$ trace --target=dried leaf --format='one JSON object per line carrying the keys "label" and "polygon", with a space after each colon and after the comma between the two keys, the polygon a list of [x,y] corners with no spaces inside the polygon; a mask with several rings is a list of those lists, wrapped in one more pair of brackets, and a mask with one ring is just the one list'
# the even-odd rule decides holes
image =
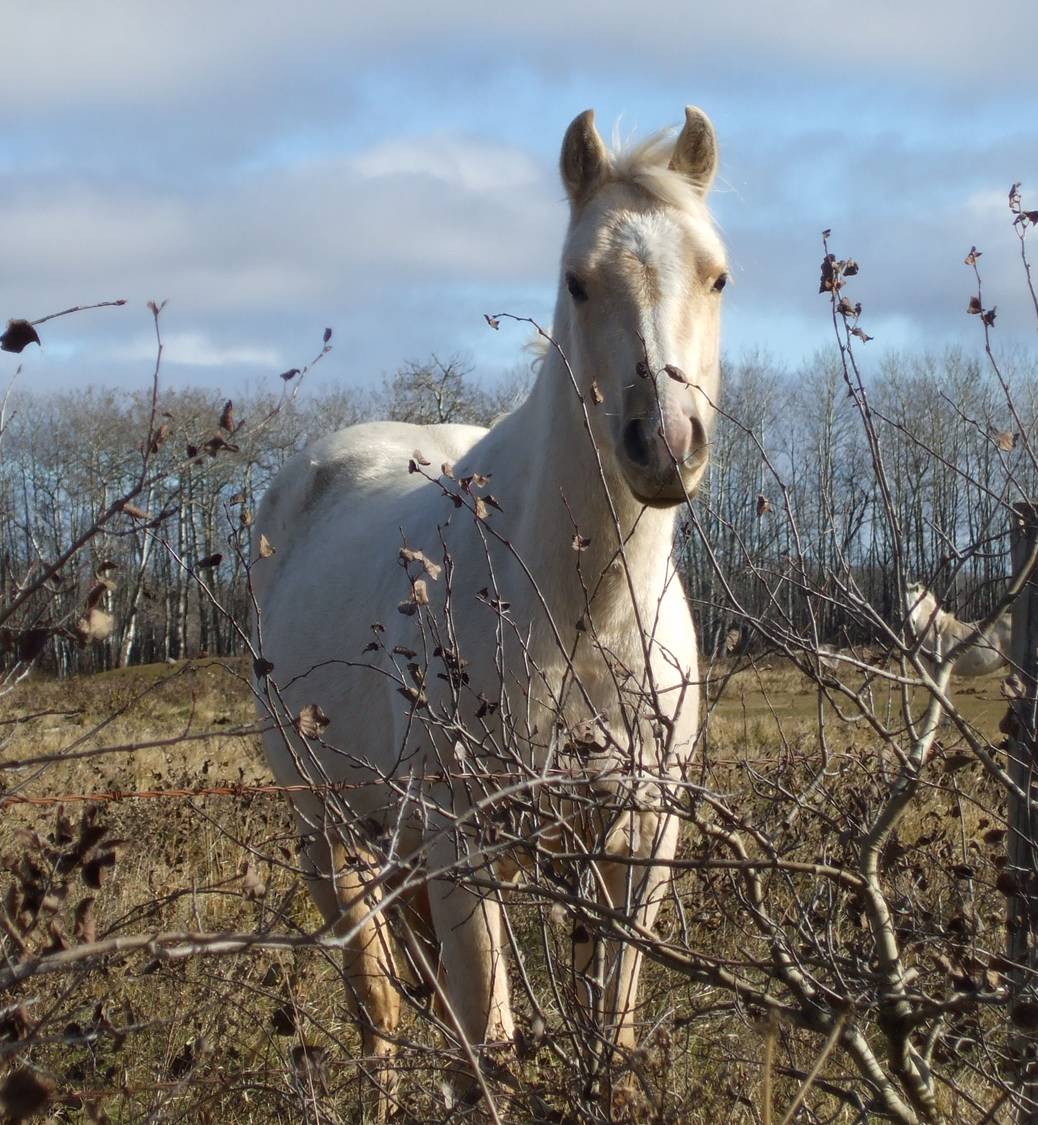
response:
{"label": "dried leaf", "polygon": [[50,635],[50,631],[42,628],[34,628],[22,632],[17,635],[16,644],[17,658],[20,662],[29,663],[36,659],[42,652]]}
{"label": "dried leaf", "polygon": [[86,609],[92,609],[98,605],[108,591],[110,587],[107,582],[99,581],[94,584],[89,591],[86,600]]}
{"label": "dried leaf", "polygon": [[229,433],[234,432],[235,426],[232,400],[227,400],[223,408],[219,421],[219,427]]}
{"label": "dried leaf", "polygon": [[299,368],[292,368],[281,373],[279,377],[285,382],[289,381],[301,372]]}
{"label": "dried leaf", "polygon": [[982,313],[983,309],[980,299],[975,295],[970,297],[968,305],[967,312],[972,315],[978,315]]}
{"label": "dried leaf", "polygon": [[499,706],[498,702],[488,699],[481,692],[478,696],[480,701],[480,705],[476,713],[476,718],[485,718],[488,714],[492,714],[497,710]]}
{"label": "dried leaf", "polygon": [[418,465],[425,467],[430,465],[431,463],[419,450],[415,449],[412,454],[412,460]]}
{"label": "dried leaf", "polygon": [[1017,896],[1023,894],[1023,886],[1016,874],[1004,868],[998,875],[995,882],[995,886],[997,890],[1007,897]]}
{"label": "dried leaf", "polygon": [[861,339],[863,343],[867,343],[875,337],[869,335],[859,326],[855,326],[850,329],[850,334],[860,339]]}
{"label": "dried leaf", "polygon": [[121,506],[121,510],[132,517],[142,519],[149,520],[152,518],[150,514],[128,501],[124,501]]}
{"label": "dried leaf", "polygon": [[164,422],[155,432],[149,447],[149,452],[153,455],[158,453],[160,448],[170,433],[170,426]]}
{"label": "dried leaf", "polygon": [[261,533],[259,540],[258,551],[259,558],[268,558],[272,556],[276,553],[276,548],[271,545],[265,534]]}
{"label": "dried leaf", "polygon": [[417,688],[405,685],[397,689],[398,693],[405,697],[414,707],[419,708],[427,706],[427,698],[424,692]]}
{"label": "dried leaf", "polygon": [[266,884],[258,874],[251,862],[246,862],[243,874],[243,886],[245,898],[253,900],[259,900],[265,897],[267,891]]}
{"label": "dried leaf", "polygon": [[196,564],[197,569],[212,569],[218,567],[222,561],[223,557],[221,553],[217,552],[198,560]]}
{"label": "dried leaf", "polygon": [[295,724],[296,728],[300,734],[307,738],[314,739],[319,738],[331,721],[318,704],[313,703],[303,707],[296,719]]}
{"label": "dried leaf", "polygon": [[114,618],[109,614],[95,606],[88,610],[87,614],[77,621],[74,632],[80,644],[83,645],[91,641],[104,641],[110,636],[114,628]]}
{"label": "dried leaf", "polygon": [[296,1017],[294,1007],[287,1002],[276,1009],[272,1014],[271,1021],[275,1034],[286,1037],[294,1036],[296,1029]]}
{"label": "dried leaf", "polygon": [[15,1070],[7,1076],[0,1088],[0,1106],[11,1123],[19,1123],[44,1109],[55,1097],[55,1085],[53,1081],[23,1066]]}
{"label": "dried leaf", "polygon": [[443,462],[441,466],[441,474],[449,479],[454,479],[454,465],[450,462]]}
{"label": "dried leaf", "polygon": [[333,334],[332,328],[326,327],[323,334],[323,344],[326,345],[330,342]]}
{"label": "dried leaf", "polygon": [[590,387],[590,395],[592,403],[596,405],[600,404],[605,400],[596,381],[592,380]]}
{"label": "dried leaf", "polygon": [[591,543],[591,539],[575,532],[571,545],[573,550],[580,552],[587,550]]}
{"label": "dried leaf", "polygon": [[1016,1002],[1011,1009],[1009,1015],[1010,1021],[1014,1026],[1028,1030],[1038,1029],[1038,1001],[1030,999],[1021,999]]}
{"label": "dried leaf", "polygon": [[94,912],[95,896],[87,896],[78,903],[75,911],[74,934],[79,942],[90,943],[96,941],[96,920]]}
{"label": "dried leaf", "polygon": [[81,866],[81,879],[88,886],[98,890],[101,886],[101,877],[104,867],[113,867],[116,862],[116,854],[113,848],[108,848],[98,852]]}
{"label": "dried leaf", "polygon": [[978,259],[982,256],[982,252],[978,251],[975,246],[971,246],[971,248],[964,260],[964,264],[974,267]]}
{"label": "dried leaf", "polygon": [[261,679],[269,675],[274,669],[274,665],[268,660],[262,657],[256,657],[253,661],[253,671],[256,677]]}
{"label": "dried leaf", "polygon": [[819,288],[819,293],[827,293],[839,288],[840,284],[835,270],[836,256],[831,253],[826,255],[821,264],[821,276]]}
{"label": "dried leaf", "polygon": [[312,1085],[322,1096],[327,1097],[331,1091],[329,1076],[329,1051],[321,1046],[303,1043],[292,1049],[292,1061],[297,1074],[306,1086]]}
{"label": "dried leaf", "polygon": [[442,566],[429,560],[422,551],[405,547],[399,550],[399,557],[406,562],[419,562],[430,579],[437,580],[442,571]]}
{"label": "dried leaf", "polygon": [[500,322],[499,319],[494,317],[489,314],[484,314],[484,318],[487,324],[494,330],[499,330],[500,326]]}
{"label": "dried leaf", "polygon": [[475,496],[473,499],[473,509],[476,519],[480,520],[484,520],[488,518],[489,512],[487,504],[483,497]]}
{"label": "dried leaf", "polygon": [[429,604],[429,599],[427,585],[424,579],[416,579],[412,588],[412,597],[414,602],[418,605],[424,606]]}
{"label": "dried leaf", "polygon": [[663,368],[667,375],[674,381],[684,385],[689,385],[689,381],[683,371],[675,365],[668,364]]}
{"label": "dried leaf", "polygon": [[993,425],[988,425],[988,432],[999,449],[1007,453],[1013,451],[1017,446],[1020,437],[1019,433],[1010,431],[1000,431]]}
{"label": "dried leaf", "polygon": [[34,327],[29,321],[22,319],[10,319],[5,330],[0,337],[0,349],[14,353],[21,353],[31,342],[41,346],[41,341]]}
{"label": "dried leaf", "polygon": [[981,315],[981,319],[983,324],[988,327],[993,327],[997,313],[997,306],[993,306],[989,309],[984,311]]}
{"label": "dried leaf", "polygon": [[1001,681],[1000,687],[1000,691],[1003,697],[1009,700],[1017,700],[1023,698],[1026,693],[1026,691],[1023,681],[1017,673],[1013,673]]}
{"label": "dried leaf", "polygon": [[770,500],[762,494],[759,494],[757,498],[756,507],[756,513],[758,518],[772,510]]}

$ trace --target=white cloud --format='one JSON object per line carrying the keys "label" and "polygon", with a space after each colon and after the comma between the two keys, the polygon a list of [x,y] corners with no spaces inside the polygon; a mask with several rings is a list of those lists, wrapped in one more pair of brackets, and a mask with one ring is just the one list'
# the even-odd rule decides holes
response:
{"label": "white cloud", "polygon": [[962,85],[1008,84],[1031,72],[1033,54],[1028,29],[1034,13],[1029,0],[993,0],[980,13],[972,0],[875,0],[866,11],[835,8],[826,0],[688,5],[687,0],[643,0],[635,12],[625,4],[589,7],[581,0],[529,0],[520,19],[513,8],[449,0],[433,5],[340,4],[334,0],[300,0],[289,7],[275,0],[255,0],[247,6],[203,0],[137,0],[133,3],[24,5],[11,27],[0,87],[3,104],[32,111],[43,105],[85,105],[124,97],[142,105],[157,100],[203,101],[221,89],[265,90],[285,97],[322,67],[355,68],[413,51],[418,57],[464,50],[477,42],[487,51],[558,68],[558,74],[593,68],[599,58],[610,66],[641,59],[674,75],[736,70],[742,65],[805,68],[827,74],[834,85],[854,79],[856,68],[902,72],[906,77],[953,76]]}
{"label": "white cloud", "polygon": [[[279,368],[283,360],[277,350],[247,343],[237,344],[218,344],[203,332],[175,331],[163,335],[163,362],[191,367],[216,368],[247,366],[270,370]],[[112,349],[112,358],[131,363],[153,360],[156,354],[156,342],[154,336],[141,335]]]}
{"label": "white cloud", "polygon": [[543,180],[543,170],[529,154],[500,143],[440,135],[421,137],[401,137],[383,142],[359,154],[350,161],[352,167],[365,178],[414,177],[431,177],[466,192],[515,191]]}

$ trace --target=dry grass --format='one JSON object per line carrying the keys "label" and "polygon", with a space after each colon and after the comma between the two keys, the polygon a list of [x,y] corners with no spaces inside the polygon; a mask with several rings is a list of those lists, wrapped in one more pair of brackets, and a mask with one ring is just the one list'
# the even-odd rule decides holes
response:
{"label": "dry grass", "polygon": [[[52,1121],[296,1122],[349,1120],[357,1105],[359,1040],[344,1013],[334,960],[314,951],[161,961],[143,954],[109,959],[90,970],[36,980],[0,1004],[20,1003],[38,1044],[16,1055],[53,1080],[57,1095]],[[174,930],[313,930],[320,923],[295,870],[294,843],[286,805],[274,795],[113,800],[102,813],[119,845],[119,861],[96,894],[97,935]],[[251,697],[241,664],[208,663],[119,671],[63,683],[35,680],[21,686],[9,716],[49,712],[15,726],[2,754],[8,760],[232,727],[251,720]],[[755,1013],[735,1010],[727,996],[650,966],[646,982],[646,1038],[637,1062],[642,1085],[618,1101],[617,1119],[693,1122],[758,1120],[764,1039]],[[984,828],[999,819],[996,796],[974,767],[959,767],[951,738],[942,752],[953,762],[903,827],[889,866],[892,884],[904,883],[906,910],[918,899],[920,877],[935,885],[949,856],[960,856],[977,871],[968,891],[944,880],[940,893],[926,898],[950,920],[967,912],[974,919],[970,948],[997,946],[1001,902],[991,895],[993,849],[983,844]],[[818,760],[817,695],[812,683],[784,663],[735,675],[711,715],[704,752],[704,777],[717,792],[746,793],[747,773],[806,785]],[[259,783],[266,775],[255,738],[216,734],[199,741],[7,772],[7,793],[41,796]],[[701,949],[735,955],[760,952],[731,905],[732,880],[692,871],[676,884],[684,909],[684,940]],[[427,1024],[413,1016],[404,1022],[401,1088],[407,1120],[446,1120],[438,1040]],[[826,727],[842,800],[865,806],[889,766],[864,728],[839,725],[829,710]],[[772,1095],[777,1108],[789,1103],[818,1050],[819,1041],[780,1027]],[[57,823],[55,807],[13,803],[2,814],[0,855],[17,856],[26,846],[26,828],[45,838]],[[563,1059],[544,1049],[521,1067],[524,1087],[563,1109],[570,1080]],[[972,721],[991,734],[1003,709],[995,678],[957,685],[958,701]],[[826,835],[823,817],[803,818],[792,854],[838,858],[847,843]],[[513,913],[535,984],[541,983],[537,907]],[[70,933],[75,905],[89,890],[73,877],[58,912]],[[809,1112],[854,1117],[821,1089],[808,1096]],[[532,1121],[544,1105],[525,1098],[512,1106],[501,1096],[509,1120]],[[248,895],[242,874],[248,862],[266,886],[263,895]],[[932,960],[922,943],[913,962],[939,986]],[[768,801],[757,792],[739,807],[766,817]],[[836,1082],[847,1066],[835,1054],[823,1075]],[[11,1026],[1,1024],[0,1045],[14,1059]],[[317,1061],[311,1068],[298,1062],[303,1044]],[[678,933],[677,913],[664,919],[664,932]],[[569,933],[556,925],[553,938],[562,951]],[[65,812],[77,818],[83,806],[68,801]],[[975,1020],[960,1035],[976,1036]]]}

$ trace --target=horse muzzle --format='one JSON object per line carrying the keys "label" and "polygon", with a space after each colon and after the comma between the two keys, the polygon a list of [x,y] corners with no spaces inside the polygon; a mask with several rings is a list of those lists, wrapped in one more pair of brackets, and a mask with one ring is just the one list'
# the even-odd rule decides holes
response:
{"label": "horse muzzle", "polygon": [[619,461],[628,485],[637,499],[652,506],[667,507],[684,501],[697,487],[706,465],[709,444],[705,427],[699,419],[692,415],[683,414],[668,419],[665,425],[659,418],[632,416],[623,423],[619,448]]}

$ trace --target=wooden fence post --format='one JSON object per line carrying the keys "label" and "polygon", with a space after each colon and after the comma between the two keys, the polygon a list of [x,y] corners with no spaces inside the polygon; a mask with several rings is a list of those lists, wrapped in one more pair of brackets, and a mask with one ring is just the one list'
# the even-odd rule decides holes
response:
{"label": "wooden fence post", "polygon": [[[1036,713],[1038,674],[1038,580],[1033,573],[1012,605],[1012,670],[1020,683],[1010,704],[1013,716],[1009,724],[1008,751],[1009,774],[1025,798],[1010,794],[1008,804],[1008,872],[1015,890],[1007,903],[1007,955],[1009,963],[1009,1040],[1013,1070],[1012,1081],[1018,1097],[1017,1125],[1038,1125],[1038,948],[1038,804],[1038,751]],[[1038,502],[1015,503],[1011,533],[1013,573],[1017,577],[1028,566],[1038,543]]]}

